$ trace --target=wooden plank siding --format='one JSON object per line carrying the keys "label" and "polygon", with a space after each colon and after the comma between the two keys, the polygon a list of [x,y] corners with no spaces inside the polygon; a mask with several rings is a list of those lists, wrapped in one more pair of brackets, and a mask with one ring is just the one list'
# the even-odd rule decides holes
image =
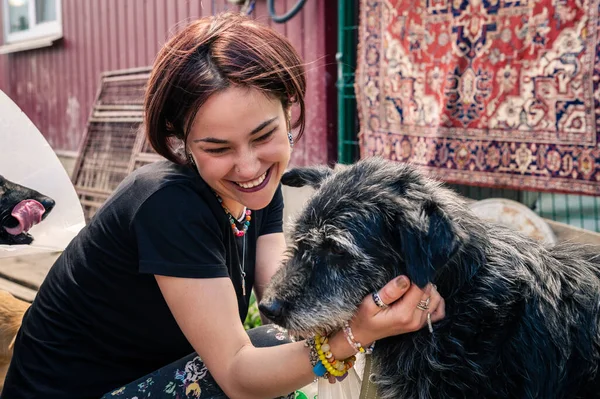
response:
{"label": "wooden plank siding", "polygon": [[[186,22],[201,16],[239,8],[225,0],[62,0],[63,26],[64,37],[51,47],[0,55],[0,89],[7,93],[32,120],[57,152],[73,152],[78,150],[96,94],[101,72],[150,65],[160,47],[171,34],[179,30]],[[292,163],[298,165],[333,162],[336,156],[335,93],[336,66],[335,62],[336,40],[337,2],[329,0],[310,0],[306,2],[304,10],[286,24],[276,24],[269,19],[265,0],[257,0],[253,17],[271,26],[288,37],[306,61],[308,70],[307,119],[306,135],[295,148]],[[294,5],[297,0],[276,0],[278,13],[283,13]]]}

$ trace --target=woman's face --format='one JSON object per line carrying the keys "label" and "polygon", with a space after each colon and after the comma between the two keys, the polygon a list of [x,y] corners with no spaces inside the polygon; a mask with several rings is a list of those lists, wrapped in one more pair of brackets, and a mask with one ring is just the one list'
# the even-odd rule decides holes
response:
{"label": "woman's face", "polygon": [[231,87],[223,91],[212,95],[199,110],[194,120],[187,141],[188,150],[194,159],[201,176],[223,200],[225,204],[236,217],[241,213],[243,206],[256,210],[266,207],[272,199],[290,159],[291,148],[287,135],[287,116],[280,101],[252,88]]}

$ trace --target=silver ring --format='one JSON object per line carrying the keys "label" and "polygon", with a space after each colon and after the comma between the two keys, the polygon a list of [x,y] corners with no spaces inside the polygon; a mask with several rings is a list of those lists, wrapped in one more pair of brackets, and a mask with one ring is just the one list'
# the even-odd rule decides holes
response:
{"label": "silver ring", "polygon": [[427,320],[428,328],[430,333],[433,333],[433,328],[431,318],[431,313],[428,312],[427,315]]}
{"label": "silver ring", "polygon": [[424,311],[429,309],[430,298],[425,299],[427,300],[421,300],[417,306],[417,309],[422,310]]}
{"label": "silver ring", "polygon": [[374,292],[373,294],[372,292],[372,297],[375,303],[379,308],[384,309],[388,308],[388,305],[383,302],[380,297],[378,293],[379,292]]}

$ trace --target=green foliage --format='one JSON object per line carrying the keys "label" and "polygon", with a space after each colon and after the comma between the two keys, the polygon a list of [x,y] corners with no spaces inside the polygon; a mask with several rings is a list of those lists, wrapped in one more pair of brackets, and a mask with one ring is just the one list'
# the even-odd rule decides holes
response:
{"label": "green foliage", "polygon": [[263,325],[260,317],[260,313],[258,309],[258,304],[253,290],[251,295],[249,308],[247,317],[244,323],[244,327],[246,330],[257,327]]}

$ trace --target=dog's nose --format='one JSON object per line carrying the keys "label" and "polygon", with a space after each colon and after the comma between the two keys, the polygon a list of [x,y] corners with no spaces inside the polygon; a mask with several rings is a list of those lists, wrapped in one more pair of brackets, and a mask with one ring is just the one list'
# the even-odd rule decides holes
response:
{"label": "dog's nose", "polygon": [[40,202],[44,207],[46,210],[46,212],[49,212],[55,205],[55,201],[52,199],[48,197],[44,197]]}
{"label": "dog's nose", "polygon": [[284,314],[284,304],[279,300],[274,299],[268,302],[261,302],[259,305],[259,309],[266,317],[275,322],[280,320]]}

